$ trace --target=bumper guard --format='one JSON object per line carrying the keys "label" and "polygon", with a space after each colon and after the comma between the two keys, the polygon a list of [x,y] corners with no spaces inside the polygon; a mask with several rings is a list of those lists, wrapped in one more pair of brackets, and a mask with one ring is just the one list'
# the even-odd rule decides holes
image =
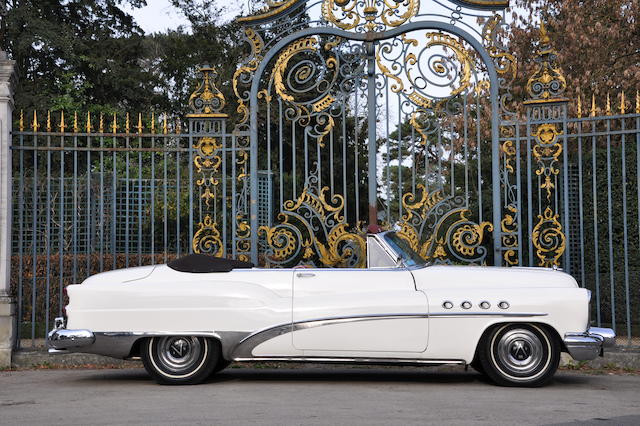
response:
{"label": "bumper guard", "polygon": [[74,349],[91,345],[95,342],[95,337],[92,331],[86,330],[70,330],[66,329],[64,318],[55,318],[55,328],[48,334],[47,341],[47,345],[49,348],[49,353],[57,353],[66,352],[70,349]]}
{"label": "bumper guard", "polygon": [[586,361],[595,359],[598,356],[602,356],[604,352],[604,348],[610,348],[615,346],[615,333],[612,329],[604,328],[599,328],[591,327],[586,332],[578,333],[566,333],[564,339],[564,343],[573,359],[577,361]]}

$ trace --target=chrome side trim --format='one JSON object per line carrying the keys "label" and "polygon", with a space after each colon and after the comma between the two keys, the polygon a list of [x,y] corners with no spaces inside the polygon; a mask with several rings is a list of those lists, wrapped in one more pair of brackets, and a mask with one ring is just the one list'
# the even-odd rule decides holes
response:
{"label": "chrome side trim", "polygon": [[329,325],[354,322],[397,319],[451,318],[470,317],[468,318],[481,317],[516,317],[520,318],[546,316],[546,313],[510,313],[468,312],[461,312],[459,313],[437,313],[431,314],[421,313],[399,314],[380,314],[360,315],[340,317],[331,317],[307,320],[291,323],[282,324],[260,330],[249,335],[240,341],[236,348],[231,353],[231,359],[248,358],[252,357],[252,352],[254,348],[263,343],[279,336],[301,330],[320,327]]}
{"label": "chrome side trim", "polygon": [[452,313],[446,312],[448,313],[432,313],[427,316],[433,318],[442,318],[465,317],[472,317],[470,318],[478,317],[515,318],[538,317],[543,317],[549,315],[546,313],[533,313],[501,312],[468,312]]}
{"label": "chrome side trim", "polygon": [[464,360],[421,359],[415,358],[379,358],[357,357],[312,357],[261,357],[235,358],[234,361],[241,362],[265,362],[269,361],[278,362],[302,362],[325,363],[335,363],[390,364],[415,365],[430,365],[453,364],[467,364]]}
{"label": "chrome side trim", "polygon": [[405,319],[428,318],[428,314],[380,314],[376,315],[364,315],[341,317],[330,317],[303,321],[283,324],[263,329],[251,334],[239,342],[237,346],[232,352],[232,359],[247,358],[251,358],[253,349],[262,343],[284,334],[286,334],[301,330],[336,324],[365,321],[385,320],[394,319]]}
{"label": "chrome side trim", "polygon": [[[224,359],[231,359],[230,351],[244,338],[251,333],[245,332],[227,332],[173,331],[171,332],[100,332],[92,333],[93,341],[71,346],[62,347],[53,343],[51,336],[49,339],[49,354],[58,354],[63,353],[78,352],[98,354],[115,358],[122,359],[128,358],[136,341],[142,338],[175,335],[183,335],[215,338],[221,342]],[[55,333],[66,332],[73,332],[73,330],[58,330],[51,331],[50,336]]]}

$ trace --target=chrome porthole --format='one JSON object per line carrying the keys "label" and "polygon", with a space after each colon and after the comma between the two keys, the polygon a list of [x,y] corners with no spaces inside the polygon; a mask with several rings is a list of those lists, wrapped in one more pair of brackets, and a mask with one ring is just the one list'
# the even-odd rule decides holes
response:
{"label": "chrome porthole", "polygon": [[464,301],[463,303],[462,301],[461,307],[466,310],[471,309],[472,305],[472,303],[468,301]]}
{"label": "chrome porthole", "polygon": [[505,301],[500,301],[498,305],[499,308],[505,310],[509,308],[510,306],[510,304],[509,303]]}
{"label": "chrome porthole", "polygon": [[442,305],[443,308],[446,309],[451,309],[455,306],[454,305],[451,301],[445,301]]}
{"label": "chrome porthole", "polygon": [[479,305],[481,309],[487,310],[488,309],[492,306],[491,305],[488,301],[482,301]]}

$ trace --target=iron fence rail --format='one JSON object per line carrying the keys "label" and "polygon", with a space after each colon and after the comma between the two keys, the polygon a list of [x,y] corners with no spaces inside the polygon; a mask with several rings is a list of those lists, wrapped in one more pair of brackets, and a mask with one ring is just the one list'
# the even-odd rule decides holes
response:
{"label": "iron fence rail", "polygon": [[532,150],[535,145],[535,137],[530,130],[540,123],[556,124],[564,130],[560,136],[563,152],[556,164],[561,172],[554,184],[558,186],[553,194],[560,208],[567,249],[561,259],[563,268],[574,276],[582,286],[592,291],[592,317],[597,326],[611,326],[628,345],[640,346],[640,114],[620,115],[602,115],[542,121],[531,120],[518,123],[519,131],[515,138],[518,147],[517,160],[520,167],[520,210],[522,214],[522,264],[528,266],[543,266],[534,243],[533,234],[538,215],[545,213],[539,208],[538,200],[546,196],[542,177],[536,174],[535,156]]}
{"label": "iron fence rail", "polygon": [[54,316],[61,315],[64,304],[64,286],[81,282],[90,275],[115,268],[158,263],[190,251],[194,217],[197,213],[197,204],[189,194],[193,192],[191,146],[188,135],[177,133],[109,133],[37,131],[14,132],[12,151],[14,168],[13,265],[12,285],[17,299],[17,315],[20,323],[17,346],[23,338],[30,339],[32,346],[51,327]]}

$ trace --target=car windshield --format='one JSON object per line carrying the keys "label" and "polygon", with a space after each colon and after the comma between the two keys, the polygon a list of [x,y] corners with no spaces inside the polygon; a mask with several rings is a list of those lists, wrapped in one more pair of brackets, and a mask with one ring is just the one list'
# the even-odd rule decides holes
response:
{"label": "car windshield", "polygon": [[404,263],[408,267],[417,266],[421,266],[426,264],[426,262],[418,253],[414,251],[406,241],[398,236],[395,232],[389,232],[384,234],[384,238],[387,243],[396,253],[400,255]]}

